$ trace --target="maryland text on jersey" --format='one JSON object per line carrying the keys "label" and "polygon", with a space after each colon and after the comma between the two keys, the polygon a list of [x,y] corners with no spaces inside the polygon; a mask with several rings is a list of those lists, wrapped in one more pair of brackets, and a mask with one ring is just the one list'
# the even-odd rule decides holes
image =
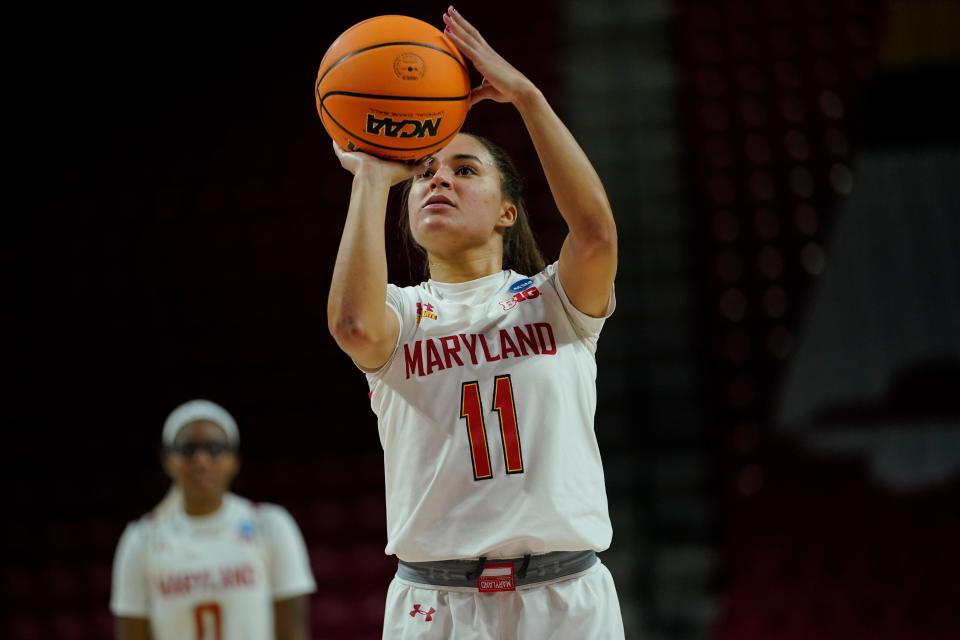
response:
{"label": "maryland text on jersey", "polygon": [[521,325],[499,330],[498,334],[487,336],[483,334],[456,334],[435,338],[428,338],[403,345],[407,380],[413,375],[421,377],[456,366],[463,367],[467,358],[474,365],[484,362],[493,362],[503,359],[527,357],[534,355],[554,355],[558,353],[552,325],[546,321]]}
{"label": "maryland text on jersey", "polygon": [[171,597],[199,592],[217,594],[230,589],[255,587],[257,583],[256,576],[256,570],[249,564],[241,564],[234,566],[221,566],[216,572],[206,568],[187,572],[185,571],[162,574],[159,578],[159,589],[162,597]]}

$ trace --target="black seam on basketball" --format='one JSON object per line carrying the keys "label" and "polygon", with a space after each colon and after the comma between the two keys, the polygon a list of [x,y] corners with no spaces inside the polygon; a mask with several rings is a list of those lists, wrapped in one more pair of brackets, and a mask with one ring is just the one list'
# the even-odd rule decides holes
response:
{"label": "black seam on basketball", "polygon": [[321,105],[329,96],[344,96],[360,98],[382,99],[404,101],[462,101],[469,98],[471,94],[467,94],[460,96],[447,97],[431,96],[418,97],[408,96],[402,96],[379,94],[369,94],[344,91],[330,91],[319,98]]}
{"label": "black seam on basketball", "polygon": [[444,49],[436,46],[418,42],[409,41],[398,41],[396,42],[380,43],[350,52],[332,64],[316,82],[317,88],[331,70],[338,65],[348,59],[361,53],[382,47],[403,45],[406,46],[418,46],[434,50],[450,57],[466,71],[468,71],[466,65],[458,59],[455,55]]}
{"label": "black seam on basketball", "polygon": [[325,106],[321,105],[322,109],[334,124],[345,133],[351,136],[359,141],[372,146],[387,150],[403,152],[424,150],[434,147],[450,138],[458,133],[459,129],[439,140],[434,141],[432,144],[421,147],[406,148],[390,147],[385,145],[381,145],[370,141],[364,137],[353,132],[348,129],[336,120],[330,112]]}

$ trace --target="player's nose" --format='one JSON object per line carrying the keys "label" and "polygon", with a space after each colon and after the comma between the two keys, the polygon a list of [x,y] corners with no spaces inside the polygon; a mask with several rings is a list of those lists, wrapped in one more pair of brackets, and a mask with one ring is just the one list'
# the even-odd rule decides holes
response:
{"label": "player's nose", "polygon": [[434,173],[430,181],[430,185],[431,189],[442,186],[446,188],[450,186],[453,173],[449,167],[439,166],[434,168]]}
{"label": "player's nose", "polygon": [[209,466],[213,460],[213,457],[210,452],[205,449],[198,449],[193,454],[190,459],[191,464],[205,466]]}

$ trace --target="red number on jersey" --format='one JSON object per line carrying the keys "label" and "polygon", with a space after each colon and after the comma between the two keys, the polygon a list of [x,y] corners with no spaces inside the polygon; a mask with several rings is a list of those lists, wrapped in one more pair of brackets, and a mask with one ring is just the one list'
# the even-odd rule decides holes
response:
{"label": "red number on jersey", "polygon": [[511,379],[509,374],[495,377],[494,386],[494,395],[493,406],[500,419],[505,466],[507,474],[524,473],[519,431]]}
{"label": "red number on jersey", "polygon": [[[480,398],[478,382],[474,381],[462,384],[460,417],[466,420],[473,472],[475,480],[489,479],[493,476],[482,405]],[[493,406],[499,417],[506,473],[511,474],[524,473],[517,415],[510,375],[503,375],[495,377]]]}
{"label": "red number on jersey", "polygon": [[461,395],[461,418],[465,419],[470,447],[473,470],[475,480],[487,479],[492,477],[492,471],[483,415],[482,405],[480,399],[478,381],[463,383]]}
{"label": "red number on jersey", "polygon": [[222,611],[219,603],[212,602],[198,604],[194,609],[194,614],[196,626],[196,640],[223,640],[222,633]]}

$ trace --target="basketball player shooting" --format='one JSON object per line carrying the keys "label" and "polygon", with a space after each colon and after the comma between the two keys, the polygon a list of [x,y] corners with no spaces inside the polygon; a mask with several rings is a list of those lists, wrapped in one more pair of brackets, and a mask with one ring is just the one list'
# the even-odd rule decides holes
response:
{"label": "basketball player shooting", "polygon": [[[617,230],[604,188],[590,161],[536,86],[490,47],[478,31],[452,7],[444,14],[445,34],[485,79],[471,94],[471,106],[485,100],[511,105],[520,113],[568,231],[557,261],[546,266],[528,225],[517,172],[507,155],[489,140],[465,133],[414,166],[334,147],[342,166],[354,175],[350,201],[329,292],[328,324],[335,341],[366,375],[384,453],[388,538],[386,552],[398,556],[398,570],[387,592],[383,638],[430,638],[617,639],[625,636],[613,578],[595,554],[609,547],[612,535],[600,456],[594,430],[596,399],[596,349],[601,328],[616,306],[613,287],[617,264]],[[405,230],[426,257],[429,279],[414,287],[389,285],[384,230],[389,187],[402,183]]]}

